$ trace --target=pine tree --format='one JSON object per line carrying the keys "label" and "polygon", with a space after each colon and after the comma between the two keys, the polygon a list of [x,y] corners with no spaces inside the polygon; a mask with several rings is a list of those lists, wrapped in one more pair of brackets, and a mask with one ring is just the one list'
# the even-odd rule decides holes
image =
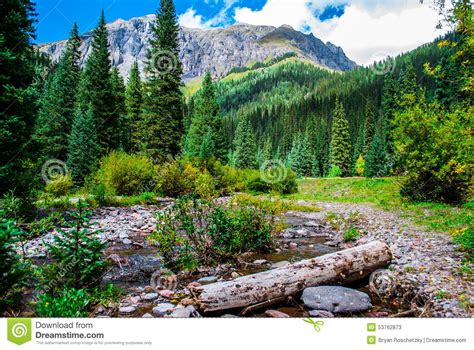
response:
{"label": "pine tree", "polygon": [[83,181],[86,176],[90,174],[97,164],[100,150],[97,140],[95,120],[91,108],[86,112],[79,108],[77,108],[69,140],[67,165],[71,171],[74,180],[80,183]]}
{"label": "pine tree", "polygon": [[302,177],[307,176],[311,176],[313,171],[314,163],[313,161],[314,157],[311,150],[309,139],[307,135],[299,134],[295,138],[293,145],[288,157],[288,162],[287,162],[291,169],[295,171],[297,175]]}
{"label": "pine tree", "polygon": [[184,131],[183,115],[183,96],[180,88],[182,71],[182,65],[179,59],[179,43],[178,39],[179,27],[173,0],[160,0],[160,6],[157,12],[155,21],[152,28],[152,37],[150,41],[150,49],[147,55],[146,71],[148,79],[145,85],[144,112],[139,128],[138,134],[142,141],[143,151],[150,156],[157,162],[162,161],[179,153]]}
{"label": "pine tree", "polygon": [[351,145],[349,127],[349,123],[346,117],[342,103],[337,99],[336,102],[336,108],[334,114],[332,132],[332,136],[330,146],[330,150],[329,163],[331,168],[337,167],[341,169],[343,176],[349,176],[351,172]]}
{"label": "pine tree", "polygon": [[363,153],[362,153],[364,157],[366,156],[371,145],[374,136],[376,123],[374,107],[370,100],[368,100],[366,106],[365,111],[365,115],[364,138],[364,142]]}
{"label": "pine tree", "polygon": [[13,0],[11,1],[2,1],[0,7],[1,11],[0,32],[0,155],[0,193],[4,193],[12,188],[19,192],[27,188],[30,184],[24,166],[25,161],[30,155],[32,151],[30,140],[36,112],[35,89],[31,86],[34,76],[34,52],[32,46],[32,38],[34,38],[34,4],[28,0]]}
{"label": "pine tree", "polygon": [[254,136],[251,123],[249,117],[242,116],[238,124],[235,136],[234,144],[235,148],[234,158],[235,166],[238,168],[247,169],[251,169],[256,167],[256,148]]}
{"label": "pine tree", "polygon": [[74,25],[64,53],[61,58],[53,74],[47,82],[42,96],[40,102],[40,108],[35,130],[35,137],[41,149],[41,156],[45,158],[49,158],[65,160],[67,156],[68,139],[71,131],[75,110],[80,71],[79,61],[80,57],[80,40],[77,25]]}
{"label": "pine tree", "polygon": [[131,150],[130,135],[130,127],[128,123],[127,112],[125,101],[125,87],[123,79],[120,74],[117,67],[113,67],[111,73],[111,91],[112,95],[111,106],[115,112],[116,115],[119,119],[119,140],[120,146],[124,151],[128,152]]}
{"label": "pine tree", "polygon": [[130,139],[131,150],[136,152],[141,149],[140,143],[139,130],[138,126],[142,117],[143,95],[142,83],[138,64],[136,60],[131,70],[126,90],[126,93],[127,121],[125,122],[123,127],[128,128],[130,131],[129,135]]}
{"label": "pine tree", "polygon": [[385,78],[382,93],[382,110],[384,123],[383,127],[387,146],[387,150],[389,154],[393,154],[395,152],[393,140],[393,123],[395,116],[396,111],[399,109],[398,98],[399,90],[397,82],[391,73]]}
{"label": "pine tree", "polygon": [[224,160],[227,153],[227,148],[225,145],[223,123],[220,114],[220,109],[217,102],[215,90],[210,73],[207,73],[204,79],[197,104],[194,108],[195,115],[192,119],[191,127],[186,138],[185,147],[185,154],[192,157],[199,156],[202,143],[209,132],[213,146],[213,154],[208,155],[220,160]]}
{"label": "pine tree", "polygon": [[91,53],[85,65],[79,88],[79,105],[83,112],[87,112],[90,107],[93,114],[96,127],[96,133],[99,144],[100,154],[103,155],[112,149],[116,149],[119,144],[119,117],[113,107],[111,109],[111,100],[113,102],[111,76],[111,64],[109,56],[108,41],[108,36],[104,12],[103,10],[98,25],[94,31],[92,43],[92,48]]}
{"label": "pine tree", "polygon": [[386,150],[386,146],[383,133],[381,129],[382,128],[378,128],[366,157],[365,170],[365,177],[381,177],[385,176],[389,174],[390,168],[389,159]]}

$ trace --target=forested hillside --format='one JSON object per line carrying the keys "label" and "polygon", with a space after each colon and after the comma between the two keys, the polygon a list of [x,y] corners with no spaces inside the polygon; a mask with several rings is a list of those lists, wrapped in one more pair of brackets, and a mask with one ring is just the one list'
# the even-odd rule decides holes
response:
{"label": "forested hillside", "polygon": [[[444,100],[451,95],[451,101],[457,97],[451,93],[454,88],[445,84],[426,74],[424,66],[428,64],[435,66],[446,60],[453,54],[452,50],[438,45],[444,38],[436,42],[423,46],[411,52],[367,68],[362,67],[346,73],[332,72],[296,58],[283,58],[271,66],[257,65],[251,69],[237,70],[216,84],[218,100],[224,118],[228,141],[233,143],[237,122],[243,118],[250,118],[257,145],[257,159],[259,164],[266,160],[277,158],[285,162],[302,176],[325,176],[329,174],[329,147],[332,134],[332,122],[336,98],[342,103],[349,123],[350,139],[350,174],[357,175],[355,164],[360,155],[365,160],[372,149],[371,157],[381,157],[387,164],[374,164],[374,169],[367,169],[371,174],[386,175],[395,170],[388,157],[393,156],[392,126],[395,110],[399,109],[401,96],[415,86],[425,90],[428,102],[437,99]],[[188,102],[191,115],[194,98]],[[377,138],[376,145],[372,146],[373,138]]]}

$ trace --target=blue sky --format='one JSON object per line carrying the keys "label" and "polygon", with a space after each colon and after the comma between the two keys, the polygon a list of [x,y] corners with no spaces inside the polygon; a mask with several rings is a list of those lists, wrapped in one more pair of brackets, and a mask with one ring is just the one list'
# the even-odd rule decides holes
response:
{"label": "blue sky", "polygon": [[[329,41],[343,48],[350,58],[362,65],[387,56],[393,56],[433,40],[443,32],[435,30],[438,19],[436,12],[426,4],[421,5],[419,0],[243,0],[174,0],[181,24],[188,27],[206,28],[229,25],[238,22],[260,25],[270,25],[277,26],[288,24],[301,31],[313,34],[324,41]],[[37,43],[49,42],[67,38],[73,22],[77,21],[81,33],[91,31],[96,25],[101,9],[104,8],[107,21],[111,22],[119,18],[125,19],[154,13],[160,0],[36,0],[38,14]]]}

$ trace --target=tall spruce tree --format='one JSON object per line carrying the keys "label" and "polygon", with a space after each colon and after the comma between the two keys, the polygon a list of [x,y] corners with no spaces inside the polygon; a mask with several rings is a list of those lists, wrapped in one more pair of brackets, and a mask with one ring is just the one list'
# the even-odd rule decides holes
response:
{"label": "tall spruce tree", "polygon": [[28,0],[13,0],[11,1],[2,1],[0,8],[1,13],[0,30],[0,140],[0,194],[8,190],[15,189],[19,192],[25,190],[30,184],[25,172],[24,164],[31,154],[30,140],[36,112],[35,89],[31,86],[34,76],[34,55],[32,43],[34,36],[34,4]]}
{"label": "tall spruce tree", "polygon": [[80,39],[76,22],[72,29],[65,51],[60,60],[54,72],[45,86],[44,91],[40,100],[40,107],[35,130],[35,138],[39,144],[41,156],[45,158],[53,158],[62,160],[66,160],[67,155],[68,141],[74,116],[77,96],[80,73],[79,58],[80,60]]}
{"label": "tall spruce tree", "polygon": [[108,40],[104,11],[102,11],[98,25],[94,31],[92,43],[92,48],[91,53],[85,65],[79,88],[79,105],[83,112],[87,112],[91,108],[95,121],[97,138],[101,156],[112,149],[116,149],[119,145],[120,134],[119,127],[119,116],[114,106],[110,106],[113,99],[112,93],[113,89],[111,79],[111,62],[109,57]]}
{"label": "tall spruce tree", "polygon": [[183,97],[180,87],[181,83],[182,67],[179,57],[179,43],[178,39],[179,27],[175,7],[172,0],[161,0],[152,29],[152,36],[149,43],[150,47],[147,56],[146,71],[148,79],[145,85],[144,112],[140,122],[138,133],[142,142],[143,151],[150,156],[157,162],[162,161],[179,153],[184,131],[183,115]]}
{"label": "tall spruce tree", "polygon": [[111,106],[115,112],[116,116],[120,119],[118,120],[119,130],[119,144],[122,149],[127,152],[131,151],[130,132],[130,127],[128,124],[127,111],[125,101],[125,87],[123,79],[120,74],[117,67],[113,67],[111,73],[111,85],[112,89],[111,91],[112,95]]}
{"label": "tall spruce tree", "polygon": [[255,140],[250,119],[246,116],[242,116],[239,120],[235,136],[234,144],[235,148],[234,156],[234,163],[237,168],[247,169],[251,169],[256,167],[256,147]]}
{"label": "tall spruce tree", "polygon": [[380,177],[388,175],[392,166],[389,163],[389,159],[387,154],[384,136],[382,131],[379,128],[374,136],[374,137],[366,157],[366,160],[364,173],[366,177]]}
{"label": "tall spruce tree", "polygon": [[77,108],[71,133],[69,140],[67,164],[72,173],[73,179],[80,184],[91,172],[97,164],[100,150],[99,149],[96,132],[95,119],[91,108],[85,112],[80,108]]}
{"label": "tall spruce tree", "polygon": [[129,132],[126,136],[129,137],[129,141],[131,146],[131,150],[136,152],[141,149],[140,143],[139,126],[142,115],[143,99],[143,93],[141,77],[137,61],[136,60],[131,69],[125,95],[126,95],[127,119],[123,127],[128,128]]}
{"label": "tall spruce tree", "polygon": [[368,99],[366,106],[365,111],[365,115],[364,138],[364,145],[362,154],[365,158],[371,145],[374,137],[376,124],[375,111],[372,102]]}
{"label": "tall spruce tree", "polygon": [[334,113],[330,148],[329,163],[331,169],[338,167],[341,171],[343,176],[349,176],[351,173],[351,141],[349,127],[349,123],[346,117],[344,108],[339,99],[336,99],[336,107]]}
{"label": "tall spruce tree", "polygon": [[288,162],[287,162],[291,169],[295,171],[298,176],[302,177],[307,176],[305,177],[311,176],[313,171],[314,165],[314,155],[312,154],[311,147],[308,135],[299,133],[301,134],[296,135],[293,145],[288,157]]}
{"label": "tall spruce tree", "polygon": [[209,157],[213,157],[220,160],[225,160],[228,151],[225,145],[223,122],[220,113],[220,109],[217,102],[215,90],[210,73],[206,73],[197,103],[194,109],[195,116],[192,119],[191,127],[186,138],[185,147],[185,154],[192,157],[198,157],[201,153],[201,147],[206,137],[211,137],[211,140],[205,140],[208,145],[212,140],[213,149],[213,153],[206,153]]}

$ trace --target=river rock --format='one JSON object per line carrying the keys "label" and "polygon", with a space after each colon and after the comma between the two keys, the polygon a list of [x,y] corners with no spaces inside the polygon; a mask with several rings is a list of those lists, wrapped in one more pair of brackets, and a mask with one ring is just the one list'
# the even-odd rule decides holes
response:
{"label": "river rock", "polygon": [[128,306],[126,307],[122,307],[119,309],[119,313],[124,314],[129,314],[134,313],[137,309],[136,307],[132,306]]}
{"label": "river rock", "polygon": [[164,298],[169,299],[173,296],[174,292],[170,290],[163,290],[159,292],[160,296]]}
{"label": "river rock", "polygon": [[218,277],[214,276],[206,276],[208,277],[203,277],[196,281],[202,285],[214,283],[218,281]]}
{"label": "river rock", "polygon": [[158,293],[148,293],[143,296],[143,300],[148,301],[152,301],[158,298]]}
{"label": "river rock", "polygon": [[133,243],[130,239],[126,238],[122,240],[123,244],[127,245],[131,245]]}
{"label": "river rock", "polygon": [[334,314],[328,311],[322,310],[311,310],[309,313],[311,317],[322,318],[333,318],[334,316]]}
{"label": "river rock", "polygon": [[279,262],[272,264],[272,268],[275,269],[285,267],[289,265],[290,263],[287,261],[282,261],[280,262]]}
{"label": "river rock", "polygon": [[147,313],[143,315],[142,318],[153,318],[153,316],[149,313]]}
{"label": "river rock", "polygon": [[157,316],[163,316],[171,313],[174,311],[175,307],[173,304],[169,303],[162,303],[164,304],[160,304],[153,308],[153,314]]}
{"label": "river rock", "polygon": [[309,308],[313,310],[323,310],[338,313],[347,313],[364,311],[372,308],[370,297],[365,293],[349,288],[337,286],[322,286],[318,287],[311,287],[304,290],[302,297],[304,304]]}
{"label": "river rock", "polygon": [[259,259],[261,260],[255,260],[253,263],[256,265],[263,265],[267,264],[267,260],[263,259]]}
{"label": "river rock", "polygon": [[196,316],[198,317],[200,316],[197,312],[193,306],[188,306],[184,308],[178,308],[172,312],[172,314],[168,317],[173,318],[189,318],[194,316],[195,318]]}
{"label": "river rock", "polygon": [[231,278],[235,279],[240,277],[240,274],[234,271],[234,272],[231,273]]}
{"label": "river rock", "polygon": [[287,314],[276,310],[266,310],[265,313],[266,316],[273,318],[289,318],[291,317]]}

